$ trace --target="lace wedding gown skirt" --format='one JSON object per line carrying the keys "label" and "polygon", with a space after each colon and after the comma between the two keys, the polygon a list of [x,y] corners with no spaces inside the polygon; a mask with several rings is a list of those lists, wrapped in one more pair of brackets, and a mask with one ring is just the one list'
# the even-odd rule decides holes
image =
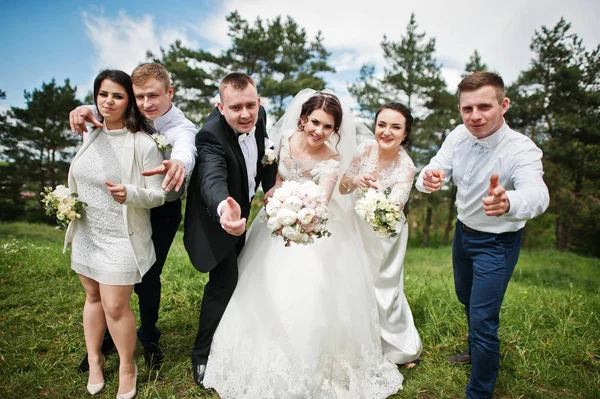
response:
{"label": "lace wedding gown skirt", "polygon": [[[215,388],[222,399],[255,399],[320,398],[369,399],[386,398],[401,389],[403,378],[395,365],[383,357],[380,338],[378,312],[372,285],[372,278],[357,242],[357,236],[350,234],[351,219],[332,202],[329,206],[328,229],[333,236],[314,240],[313,244],[306,246],[294,244],[286,248],[281,237],[273,237],[261,220],[265,214],[262,210],[249,230],[246,244],[239,258],[239,282],[214,336],[204,382],[205,386]],[[289,178],[290,174],[285,162],[290,158],[284,146],[280,166],[280,176]],[[317,165],[304,165],[307,170],[313,171],[312,178],[318,182]],[[297,170],[292,174],[295,180],[306,180]]]}

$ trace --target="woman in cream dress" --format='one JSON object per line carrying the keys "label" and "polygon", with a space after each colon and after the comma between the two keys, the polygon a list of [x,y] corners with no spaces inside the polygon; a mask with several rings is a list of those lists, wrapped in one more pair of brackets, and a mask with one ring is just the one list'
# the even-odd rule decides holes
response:
{"label": "woman in cream dress", "polygon": [[88,392],[93,395],[104,388],[104,358],[101,353],[101,346],[106,327],[110,332],[120,357],[118,399],[129,399],[135,397],[137,369],[134,362],[134,352],[136,341],[136,321],[129,305],[133,285],[139,283],[156,259],[151,239],[150,208],[164,204],[165,193],[161,187],[162,179],[161,175],[145,177],[140,172],[159,166],[163,158],[152,138],[141,130],[148,130],[146,122],[136,106],[129,75],[119,70],[104,70],[96,78],[94,84],[94,97],[97,108],[104,118],[104,126],[84,135],[82,147],[78,151],[69,170],[69,188],[78,194],[80,200],[87,203],[84,216],[70,224],[65,237],[65,246],[72,242],[71,267],[79,276],[86,293],[86,299],[83,311],[83,326],[89,364]]}
{"label": "woman in cream dress", "polygon": [[[408,368],[417,365],[422,348],[420,337],[414,323],[411,311],[404,293],[404,259],[407,247],[408,229],[404,213],[400,213],[403,221],[397,225],[397,235],[391,238],[379,236],[368,223],[359,218],[356,212],[352,212],[358,232],[374,278],[374,287],[378,305],[383,353],[388,359],[397,364],[406,364]],[[413,118],[408,108],[399,103],[387,103],[376,113],[375,138],[361,143],[340,184],[341,194],[359,194],[363,189],[374,188],[381,191],[391,189],[390,196],[402,209],[408,200],[413,183],[415,166],[404,148],[408,146]]]}

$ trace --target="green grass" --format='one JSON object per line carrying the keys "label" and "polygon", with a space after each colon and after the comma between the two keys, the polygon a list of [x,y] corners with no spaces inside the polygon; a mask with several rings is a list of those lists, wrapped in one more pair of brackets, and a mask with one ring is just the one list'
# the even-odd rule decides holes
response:
{"label": "green grass", "polygon": [[[500,334],[502,360],[495,398],[600,398],[600,260],[563,252],[523,251],[504,301]],[[85,351],[81,320],[84,292],[75,273],[71,271],[68,254],[62,254],[63,233],[44,225],[15,223],[0,225],[0,398],[89,398],[85,388],[87,376],[74,370]],[[465,349],[466,322],[454,292],[449,248],[427,249],[409,248],[406,261],[406,290],[424,346],[423,363],[413,370],[401,370],[405,377],[405,388],[391,398],[463,398],[470,366],[451,366],[444,356]],[[179,232],[163,271],[163,295],[159,325],[163,331],[161,342],[167,355],[164,366],[157,372],[150,372],[143,364],[141,346],[137,348],[136,357],[139,368],[138,398],[217,398],[197,388],[192,379],[189,354],[196,332],[199,308],[206,276],[198,272],[189,264]],[[118,356],[110,355],[105,372],[107,387],[97,398],[114,398],[117,388]],[[132,306],[137,314],[137,297],[133,295]]]}

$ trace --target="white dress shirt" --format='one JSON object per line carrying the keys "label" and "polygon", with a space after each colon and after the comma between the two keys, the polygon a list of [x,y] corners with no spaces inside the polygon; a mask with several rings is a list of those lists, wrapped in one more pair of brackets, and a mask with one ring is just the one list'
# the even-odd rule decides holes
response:
{"label": "white dress shirt", "polygon": [[[241,134],[238,136],[238,140],[244,159],[247,171],[248,185],[248,191],[250,200],[254,196],[256,188],[256,183],[255,179],[257,174],[258,150],[255,135],[256,127],[254,127],[248,134]],[[221,210],[226,201],[225,199],[218,204],[217,213],[221,217]]]}
{"label": "white dress shirt", "polygon": [[[472,229],[490,233],[516,232],[525,225],[526,221],[543,213],[549,205],[549,192],[543,180],[542,151],[526,136],[511,129],[504,123],[500,129],[493,134],[483,139],[478,139],[471,134],[464,125],[460,125],[449,134],[436,155],[420,173],[415,188],[424,193],[430,193],[423,187],[423,177],[426,169],[442,169],[446,174],[446,182],[451,176],[457,188],[456,204],[459,220]],[[483,207],[482,198],[487,196],[491,174],[499,174],[499,183],[505,188],[510,204],[509,212],[499,217],[486,215]]]}
{"label": "white dress shirt", "polygon": [[195,142],[195,136],[198,130],[194,124],[186,118],[182,111],[173,105],[169,111],[154,121],[154,126],[158,133],[165,135],[167,139],[172,146],[169,159],[175,159],[183,162],[186,171],[186,175],[190,174],[194,167],[197,152]]}

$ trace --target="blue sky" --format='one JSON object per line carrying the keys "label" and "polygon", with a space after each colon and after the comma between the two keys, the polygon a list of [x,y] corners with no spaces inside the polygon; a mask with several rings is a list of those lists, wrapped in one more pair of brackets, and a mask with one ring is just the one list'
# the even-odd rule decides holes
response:
{"label": "blue sky", "polygon": [[144,58],[145,51],[166,47],[178,37],[191,48],[200,48],[217,53],[228,45],[226,14],[237,9],[244,18],[252,21],[258,16],[267,20],[279,15],[292,17],[313,37],[320,29],[325,39],[325,47],[333,53],[329,60],[338,73],[326,76],[330,87],[344,95],[348,83],[356,80],[361,64],[374,63],[379,74],[384,70],[380,44],[384,34],[396,41],[405,31],[411,12],[415,11],[420,30],[436,38],[437,58],[443,65],[443,74],[450,87],[455,87],[466,62],[475,49],[479,50],[485,62],[509,83],[516,78],[520,70],[527,68],[531,55],[529,47],[534,31],[544,25],[551,27],[563,16],[573,24],[573,31],[583,38],[588,50],[600,43],[600,31],[596,19],[600,12],[600,0],[532,0],[479,1],[455,0],[451,2],[443,0],[416,1],[362,0],[329,1],[325,0],[304,0],[300,3],[277,0],[240,0],[102,1],[59,1],[5,0],[0,3],[0,29],[0,49],[3,61],[0,65],[0,89],[7,92],[7,100],[0,100],[0,109],[24,105],[23,90],[30,91],[55,78],[61,85],[66,77],[78,87],[81,99],[90,88],[94,77],[100,69],[109,67],[122,69],[129,72]]}

